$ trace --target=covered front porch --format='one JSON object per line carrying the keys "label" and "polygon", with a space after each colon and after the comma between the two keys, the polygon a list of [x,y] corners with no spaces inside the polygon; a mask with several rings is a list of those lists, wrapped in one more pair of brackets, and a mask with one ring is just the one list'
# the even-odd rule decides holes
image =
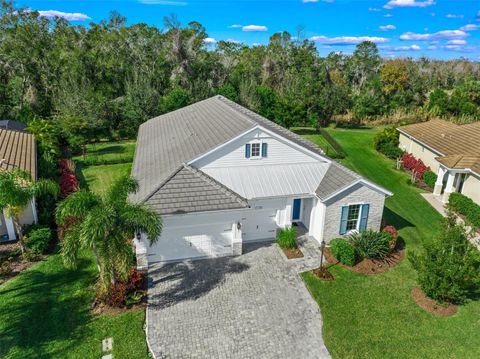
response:
{"label": "covered front porch", "polygon": [[456,192],[462,193],[463,187],[468,174],[468,170],[456,169],[450,169],[440,164],[437,174],[437,180],[434,189],[433,194],[444,203],[447,203],[451,193]]}

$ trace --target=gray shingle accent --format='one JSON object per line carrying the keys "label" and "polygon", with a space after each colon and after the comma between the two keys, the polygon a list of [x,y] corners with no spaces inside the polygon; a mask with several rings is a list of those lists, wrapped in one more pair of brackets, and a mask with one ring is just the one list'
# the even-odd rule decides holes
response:
{"label": "gray shingle accent", "polygon": [[319,185],[316,191],[317,196],[322,200],[326,198],[332,194],[342,189],[347,187],[356,181],[361,178],[358,174],[344,167],[333,161],[332,161],[325,175]]}
{"label": "gray shingle accent", "polygon": [[151,196],[145,201],[160,215],[179,213],[245,208],[249,206],[246,200],[222,185],[201,171],[187,165],[184,165],[172,176]]}

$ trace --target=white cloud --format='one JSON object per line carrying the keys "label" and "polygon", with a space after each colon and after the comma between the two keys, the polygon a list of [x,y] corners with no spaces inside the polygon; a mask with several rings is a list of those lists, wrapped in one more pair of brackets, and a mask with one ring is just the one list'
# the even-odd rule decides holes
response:
{"label": "white cloud", "polygon": [[430,45],[426,48],[429,50],[436,50],[437,48],[438,47],[434,45]]}
{"label": "white cloud", "polygon": [[228,26],[230,28],[242,28],[242,25],[238,24],[233,24]]}
{"label": "white cloud", "polygon": [[476,20],[479,21],[480,21],[480,10],[479,10],[476,15]]}
{"label": "white cloud", "polygon": [[268,31],[268,28],[266,26],[262,25],[248,25],[242,27],[242,31],[247,32],[263,32]]}
{"label": "white cloud", "polygon": [[453,39],[455,40],[451,40],[447,42],[447,45],[466,45],[468,41],[459,39]]}
{"label": "white cloud", "polygon": [[415,44],[414,45],[408,46],[383,46],[380,48],[385,50],[392,51],[396,51],[394,52],[401,51],[417,51],[421,50],[421,47]]}
{"label": "white cloud", "polygon": [[208,37],[203,40],[205,42],[203,43],[210,44],[215,44],[217,42],[214,38]]}
{"label": "white cloud", "polygon": [[391,0],[384,5],[384,8],[389,9],[391,9],[399,7],[425,7],[430,6],[435,4],[435,1],[433,0],[415,1],[417,0]]}
{"label": "white cloud", "polygon": [[379,26],[379,29],[383,31],[394,30],[396,29],[396,26],[394,25],[388,24],[390,25]]}
{"label": "white cloud", "polygon": [[459,30],[466,31],[472,31],[480,29],[480,26],[475,24],[468,24],[459,28],[461,29]]}
{"label": "white cloud", "polygon": [[369,7],[368,10],[368,11],[373,12],[380,12],[381,10],[381,9],[373,7]]}
{"label": "white cloud", "polygon": [[428,41],[443,40],[457,39],[461,39],[469,36],[467,33],[461,30],[444,30],[432,34],[428,33],[423,34],[419,34],[411,32],[407,32],[401,35],[399,39],[403,40]]}
{"label": "white cloud", "polygon": [[163,0],[139,0],[140,3],[148,5],[161,5],[180,6],[186,6],[187,4],[188,3],[183,1]]}
{"label": "white cloud", "polygon": [[38,12],[41,17],[45,17],[50,19],[53,18],[58,17],[63,18],[70,21],[82,21],[91,19],[88,15],[81,13],[70,13],[54,10],[41,10],[43,11],[38,11]]}
{"label": "white cloud", "polygon": [[313,36],[309,40],[323,44],[332,45],[349,45],[358,44],[365,41],[370,41],[376,43],[384,43],[389,41],[389,39],[382,37],[360,36],[341,36],[335,37],[317,36]]}
{"label": "white cloud", "polygon": [[442,47],[442,48],[449,51],[456,51],[460,52],[469,53],[476,51],[476,49],[475,47],[460,45],[448,44]]}
{"label": "white cloud", "polygon": [[446,18],[463,19],[464,17],[464,15],[462,14],[448,14],[447,13]]}
{"label": "white cloud", "polygon": [[393,17],[393,15],[389,13],[388,13],[383,16],[387,18]]}

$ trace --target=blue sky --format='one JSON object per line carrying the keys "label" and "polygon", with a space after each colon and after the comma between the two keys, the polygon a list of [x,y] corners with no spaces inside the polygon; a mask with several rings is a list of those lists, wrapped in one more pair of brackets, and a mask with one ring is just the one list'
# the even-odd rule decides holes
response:
{"label": "blue sky", "polygon": [[83,0],[25,0],[17,1],[17,5],[41,11],[42,15],[47,17],[56,14],[67,18],[74,24],[83,24],[108,18],[109,12],[115,9],[127,17],[129,24],[143,22],[163,28],[163,16],[176,13],[183,26],[194,19],[205,26],[209,35],[208,43],[212,46],[219,40],[232,40],[242,42],[248,45],[265,44],[273,33],[286,30],[295,35],[299,27],[303,28],[304,36],[316,42],[320,54],[325,55],[332,51],[352,52],[356,43],[365,40],[371,40],[377,43],[384,57],[422,56],[446,59],[463,57],[480,61],[480,0],[255,0],[111,0],[107,1]]}

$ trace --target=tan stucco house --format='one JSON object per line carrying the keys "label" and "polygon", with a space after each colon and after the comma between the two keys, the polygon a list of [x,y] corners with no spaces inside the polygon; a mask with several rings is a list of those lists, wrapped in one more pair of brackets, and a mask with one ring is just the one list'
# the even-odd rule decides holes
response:
{"label": "tan stucco house", "polygon": [[[0,128],[0,171],[11,171],[16,169],[20,169],[30,173],[33,179],[37,179],[36,145],[34,135],[21,131]],[[16,240],[16,235],[12,219],[6,216],[4,212],[0,210],[0,241]],[[30,205],[26,207],[20,219],[21,224],[29,224],[37,222],[37,215],[35,201],[34,199]]]}
{"label": "tan stucco house", "polygon": [[420,159],[438,175],[434,190],[434,194],[441,196],[443,202],[447,203],[450,193],[459,192],[471,198],[476,203],[480,204],[480,122],[470,124],[460,125],[441,120],[433,120],[427,122],[410,125],[398,128],[400,135],[400,148]]}

